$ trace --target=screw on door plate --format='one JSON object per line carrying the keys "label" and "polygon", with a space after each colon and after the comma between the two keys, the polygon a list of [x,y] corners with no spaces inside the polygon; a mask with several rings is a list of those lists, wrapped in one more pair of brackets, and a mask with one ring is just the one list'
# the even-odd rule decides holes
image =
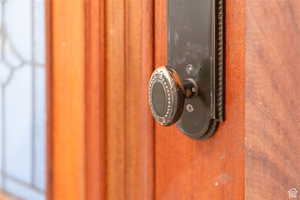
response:
{"label": "screw on door plate", "polygon": [[189,104],[186,105],[186,110],[189,112],[193,112],[194,110],[194,109],[193,105]]}
{"label": "screw on door plate", "polygon": [[185,68],[185,69],[187,73],[187,74],[191,74],[193,70],[193,65],[191,64],[187,64]]}

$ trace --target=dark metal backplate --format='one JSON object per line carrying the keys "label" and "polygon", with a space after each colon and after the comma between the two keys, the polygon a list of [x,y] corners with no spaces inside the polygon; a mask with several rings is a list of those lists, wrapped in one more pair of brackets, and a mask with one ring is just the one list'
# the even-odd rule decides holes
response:
{"label": "dark metal backplate", "polygon": [[187,135],[195,139],[205,139],[213,135],[220,121],[223,121],[223,88],[224,46],[223,35],[224,37],[224,5],[223,0],[169,0],[168,7],[168,67],[172,68],[177,71],[182,79],[194,79],[198,83],[199,89],[199,96],[193,97],[185,100],[184,110],[182,116],[177,123],[177,126]]}

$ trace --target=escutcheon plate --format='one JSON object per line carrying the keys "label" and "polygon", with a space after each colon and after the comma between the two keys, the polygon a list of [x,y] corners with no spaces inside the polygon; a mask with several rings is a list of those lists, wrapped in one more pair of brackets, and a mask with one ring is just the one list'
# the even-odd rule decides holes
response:
{"label": "escutcheon plate", "polygon": [[223,90],[224,52],[224,4],[223,0],[169,0],[168,7],[168,67],[176,71],[182,79],[192,79],[196,81],[199,87],[199,95],[186,99],[182,115],[176,125],[181,129],[183,133],[194,139],[205,139],[213,135],[218,125],[223,119]]}

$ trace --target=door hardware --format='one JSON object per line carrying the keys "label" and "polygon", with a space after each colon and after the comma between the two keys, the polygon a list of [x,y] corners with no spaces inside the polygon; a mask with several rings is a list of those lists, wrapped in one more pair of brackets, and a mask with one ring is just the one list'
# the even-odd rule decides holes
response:
{"label": "door hardware", "polygon": [[223,119],[223,95],[224,39],[224,4],[223,0],[192,0],[188,1],[178,0],[169,0],[168,5],[168,62],[167,66],[157,68],[153,73],[150,79],[148,97],[150,106],[154,119],[162,125],[167,126],[176,123],[178,128],[185,134],[194,139],[205,139],[213,135],[218,125]]}

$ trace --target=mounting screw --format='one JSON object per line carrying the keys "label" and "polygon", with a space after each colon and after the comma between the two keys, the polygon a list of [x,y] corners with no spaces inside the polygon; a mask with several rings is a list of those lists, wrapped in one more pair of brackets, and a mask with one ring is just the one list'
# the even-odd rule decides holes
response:
{"label": "mounting screw", "polygon": [[185,68],[185,69],[187,73],[187,74],[191,74],[191,73],[193,69],[193,65],[191,64],[187,64]]}
{"label": "mounting screw", "polygon": [[193,112],[194,110],[194,109],[193,105],[189,104],[186,105],[186,110],[189,112]]}

